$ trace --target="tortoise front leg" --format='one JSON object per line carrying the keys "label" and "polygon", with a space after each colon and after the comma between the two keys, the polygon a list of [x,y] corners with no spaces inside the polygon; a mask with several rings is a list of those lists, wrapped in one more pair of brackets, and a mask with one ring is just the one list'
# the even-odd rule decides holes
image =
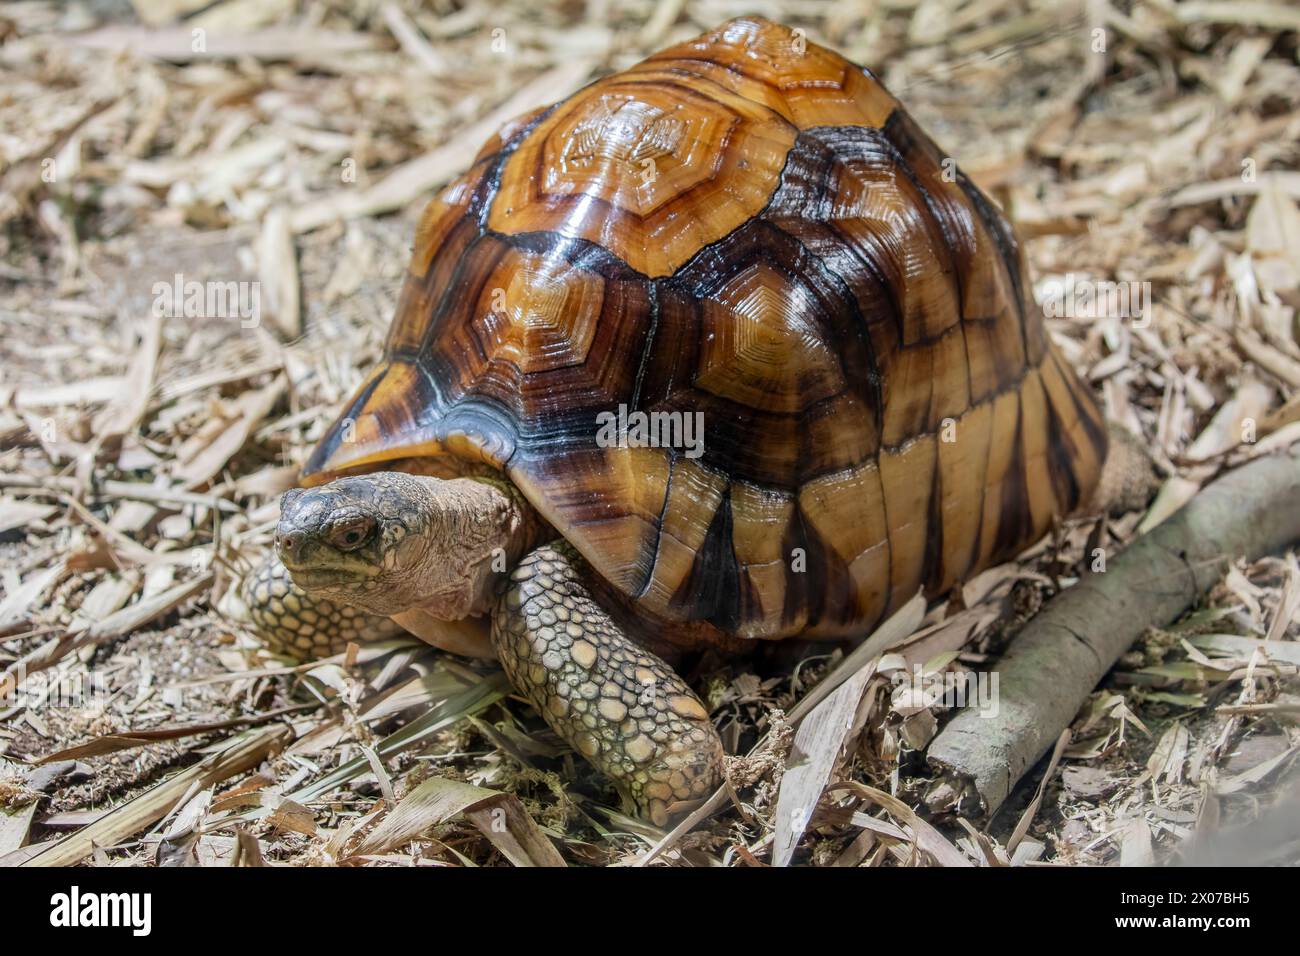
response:
{"label": "tortoise front leg", "polygon": [[637,813],[662,827],[677,811],[675,804],[707,797],[722,781],[723,747],[700,699],[666,663],[630,640],[591,596],[581,579],[581,560],[567,543],[560,541],[534,550],[523,558],[493,613],[492,641],[509,680],[543,716],[552,729],[611,780]]}
{"label": "tortoise front leg", "polygon": [[274,652],[304,661],[341,654],[350,642],[362,643],[390,638],[403,633],[403,629],[391,619],[309,594],[295,585],[284,565],[272,552],[241,584],[240,595],[253,628]]}

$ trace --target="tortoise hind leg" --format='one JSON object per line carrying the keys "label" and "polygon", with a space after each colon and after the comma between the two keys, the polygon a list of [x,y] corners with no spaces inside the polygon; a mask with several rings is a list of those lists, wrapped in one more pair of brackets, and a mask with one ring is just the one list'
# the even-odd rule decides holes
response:
{"label": "tortoise hind leg", "polygon": [[344,652],[350,642],[360,643],[385,639],[403,633],[403,629],[390,619],[304,592],[294,584],[287,569],[273,553],[240,584],[240,596],[254,629],[273,651],[303,661],[332,656]]}
{"label": "tortoise hind leg", "polygon": [[592,597],[582,582],[582,562],[570,545],[561,541],[536,549],[521,560],[494,611],[492,638],[498,657],[511,682],[543,716],[551,728],[613,782],[637,813],[661,826],[670,821],[676,804],[705,798],[722,782],[722,743],[700,700],[666,663],[630,640]]}

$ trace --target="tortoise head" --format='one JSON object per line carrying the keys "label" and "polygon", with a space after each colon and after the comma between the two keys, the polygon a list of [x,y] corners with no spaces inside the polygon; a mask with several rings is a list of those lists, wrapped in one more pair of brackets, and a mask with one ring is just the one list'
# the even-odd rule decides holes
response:
{"label": "tortoise head", "polygon": [[433,534],[428,492],[413,477],[395,473],[343,478],[318,488],[289,490],[281,499],[281,515],[275,535],[276,551],[296,584],[304,590],[385,614],[407,609],[417,602],[410,592],[413,577],[429,560]]}
{"label": "tortoise head", "polygon": [[490,597],[490,562],[494,549],[514,551],[511,537],[520,523],[514,501],[493,485],[467,479],[445,480],[396,472],[380,472],[338,479],[320,487],[290,490],[281,498],[281,515],[275,535],[275,550],[297,586],[308,592],[385,616],[419,607],[444,620],[454,620],[483,610]]}

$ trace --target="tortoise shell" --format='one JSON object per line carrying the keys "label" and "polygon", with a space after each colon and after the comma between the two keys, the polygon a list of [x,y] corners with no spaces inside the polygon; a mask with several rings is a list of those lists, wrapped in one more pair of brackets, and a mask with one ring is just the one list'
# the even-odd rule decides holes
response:
{"label": "tortoise shell", "polygon": [[[870,72],[774,23],[745,17],[595,82],[559,104],[507,124],[424,212],[382,363],[368,377],[313,454],[303,474],[308,484],[399,459],[446,455],[499,468],[632,606],[654,621],[706,622],[740,638],[837,637],[861,633],[923,588],[933,596],[1030,544],[1086,496],[1098,479],[1107,439],[1095,401],[1051,343],[1027,290],[1024,254],[999,210],[944,155]],[[612,444],[600,432],[620,412],[701,414],[704,448],[640,447],[635,432]]]}

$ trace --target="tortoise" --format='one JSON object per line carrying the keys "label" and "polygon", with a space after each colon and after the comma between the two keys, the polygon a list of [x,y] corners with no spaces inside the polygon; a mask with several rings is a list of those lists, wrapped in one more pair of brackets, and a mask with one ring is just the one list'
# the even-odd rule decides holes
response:
{"label": "tortoise", "polygon": [[1090,497],[1107,453],[1107,430],[1094,398],[1053,345],[1028,291],[1026,260],[1006,217],[942,152],[871,72],[771,21],[738,18],[505,125],[423,213],[382,358],[320,441],[282,503],[273,558],[244,584],[245,602],[268,642],[298,656],[333,654],[348,642],[408,630],[453,653],[498,659],[511,683],[557,733],[610,780],[635,812],[661,825],[719,785],[725,752],[704,704],[671,665],[685,651],[710,647],[729,654],[781,639],[856,641],[917,592],[936,598],[982,569],[1015,555]]}

